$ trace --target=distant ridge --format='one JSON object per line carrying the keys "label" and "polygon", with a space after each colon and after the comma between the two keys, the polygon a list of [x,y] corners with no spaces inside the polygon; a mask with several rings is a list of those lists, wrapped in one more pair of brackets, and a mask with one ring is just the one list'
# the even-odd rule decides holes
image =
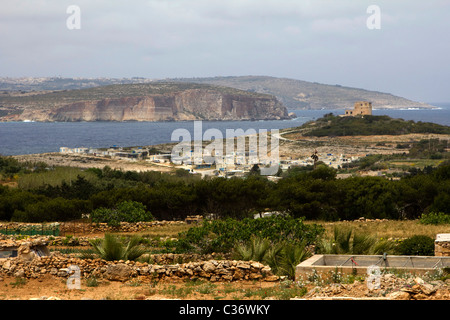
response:
{"label": "distant ridge", "polygon": [[0,78],[0,91],[22,91],[26,92],[33,91],[43,91],[66,90],[89,88],[115,84],[150,83],[165,81],[185,82],[216,85],[234,88],[242,90],[273,95],[290,110],[313,109],[343,109],[352,107],[355,101],[371,101],[374,109],[408,109],[412,108],[425,109],[437,108],[429,104],[414,101],[386,93],[336,85],[331,85],[286,78],[280,78],[268,76],[249,76],[226,76],[190,78],[152,79],[139,77],[127,78],[63,78],[59,77],[37,78]]}
{"label": "distant ridge", "polygon": [[231,76],[227,77],[185,78],[176,78],[170,80],[177,81],[190,82],[211,84],[225,86],[250,91],[275,95],[289,110],[314,109],[345,109],[353,106],[354,102],[359,101],[371,101],[374,109],[406,109],[410,108],[427,109],[437,108],[436,107],[425,103],[409,100],[405,98],[386,93],[336,85],[331,85],[286,78],[281,78],[266,76]]}

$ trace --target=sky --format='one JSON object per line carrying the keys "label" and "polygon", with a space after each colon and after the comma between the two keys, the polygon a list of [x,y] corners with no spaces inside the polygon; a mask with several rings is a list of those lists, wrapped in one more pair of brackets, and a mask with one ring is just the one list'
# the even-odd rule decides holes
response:
{"label": "sky", "polygon": [[167,78],[260,75],[290,78],[328,84],[335,84],[389,93],[422,102],[450,102],[450,0],[203,0],[1,0],[0,9],[0,77],[103,77],[122,78],[139,77],[159,79]]}

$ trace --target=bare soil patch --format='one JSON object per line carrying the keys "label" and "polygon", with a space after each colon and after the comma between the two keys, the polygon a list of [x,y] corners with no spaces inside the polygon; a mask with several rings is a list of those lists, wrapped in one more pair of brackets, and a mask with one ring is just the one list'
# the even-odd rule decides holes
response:
{"label": "bare soil patch", "polygon": [[192,283],[175,280],[154,282],[149,278],[138,278],[125,282],[98,280],[97,286],[89,286],[86,279],[82,279],[81,289],[67,289],[66,279],[48,276],[36,279],[19,280],[13,277],[5,277],[0,280],[0,300],[25,300],[36,299],[49,300],[53,299],[70,300],[153,300],[168,299],[191,300],[231,300],[260,299],[253,292],[277,287],[279,283],[245,281],[241,281],[230,283],[212,283],[206,282]]}

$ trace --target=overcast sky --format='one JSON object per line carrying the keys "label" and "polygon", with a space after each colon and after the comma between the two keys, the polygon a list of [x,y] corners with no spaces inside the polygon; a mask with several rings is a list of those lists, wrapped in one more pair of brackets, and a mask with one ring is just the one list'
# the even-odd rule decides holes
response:
{"label": "overcast sky", "polygon": [[[0,0],[0,77],[44,77],[51,76],[74,77],[134,77],[157,78],[256,75],[284,77],[329,84],[334,84],[387,92],[417,101],[430,102],[450,102],[450,0],[370,0],[134,0],[128,1],[108,0]],[[368,29],[367,21],[373,22],[374,12],[367,12],[369,5],[377,5],[380,10],[380,29]],[[80,29],[68,29],[67,20],[76,27],[77,17],[66,9],[75,4],[80,10]]]}

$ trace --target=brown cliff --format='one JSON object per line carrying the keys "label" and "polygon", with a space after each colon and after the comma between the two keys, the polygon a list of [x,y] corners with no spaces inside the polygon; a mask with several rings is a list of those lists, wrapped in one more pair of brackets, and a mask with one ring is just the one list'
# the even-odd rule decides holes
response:
{"label": "brown cliff", "polygon": [[210,120],[249,120],[288,119],[289,115],[286,108],[274,97],[257,97],[235,94],[229,94],[207,89],[191,89],[178,92],[159,94],[154,94],[138,97],[110,98],[92,101],[85,101],[68,104],[48,112],[48,121],[143,121]]}
{"label": "brown cliff", "polygon": [[0,121],[148,121],[208,120],[250,120],[287,119],[291,117],[284,105],[271,95],[236,89],[228,87],[189,83],[156,81],[148,83],[116,84],[82,89],[47,91],[6,91],[0,97]]}

